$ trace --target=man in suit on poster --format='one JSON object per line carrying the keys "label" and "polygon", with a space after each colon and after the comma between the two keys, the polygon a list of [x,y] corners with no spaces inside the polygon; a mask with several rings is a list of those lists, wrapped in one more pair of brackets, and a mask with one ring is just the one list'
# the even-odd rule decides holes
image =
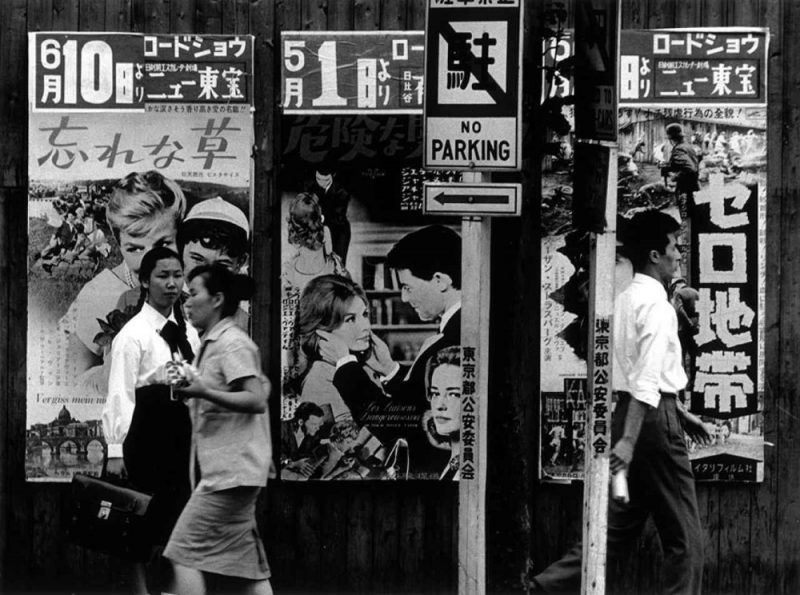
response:
{"label": "man in suit on poster", "polygon": [[336,364],[333,382],[353,410],[369,410],[373,413],[390,410],[396,414],[398,407],[402,407],[408,420],[404,427],[388,433],[375,428],[374,433],[384,442],[398,434],[409,441],[412,451],[417,442],[417,452],[424,451],[425,468],[441,469],[440,455],[446,454],[441,447],[432,451],[429,447],[437,440],[432,436],[423,436],[419,431],[421,418],[430,407],[427,397],[425,374],[428,361],[442,348],[460,345],[461,278],[461,238],[456,232],[442,225],[431,225],[408,234],[399,240],[387,255],[387,264],[395,273],[401,292],[401,300],[411,305],[421,320],[438,322],[438,331],[423,342],[413,363],[409,364],[395,362],[386,343],[372,334],[372,351],[366,364],[379,375],[385,394],[391,396],[387,402],[384,395],[376,395],[376,385],[363,373],[363,368],[352,354],[329,333],[320,330],[320,352],[324,359]]}

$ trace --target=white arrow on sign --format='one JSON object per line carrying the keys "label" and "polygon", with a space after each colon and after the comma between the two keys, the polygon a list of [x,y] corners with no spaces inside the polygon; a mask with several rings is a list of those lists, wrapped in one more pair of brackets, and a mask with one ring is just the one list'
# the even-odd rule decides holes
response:
{"label": "white arrow on sign", "polygon": [[424,184],[424,199],[423,214],[458,215],[515,216],[520,216],[521,208],[521,184],[506,183],[465,184],[432,182]]}

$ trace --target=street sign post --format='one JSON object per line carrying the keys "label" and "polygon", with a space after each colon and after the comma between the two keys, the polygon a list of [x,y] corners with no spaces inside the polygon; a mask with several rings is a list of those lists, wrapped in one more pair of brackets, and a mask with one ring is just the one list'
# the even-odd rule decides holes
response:
{"label": "street sign post", "polygon": [[521,166],[521,66],[523,0],[489,0],[470,2],[447,0],[428,0],[425,38],[424,113],[424,167],[467,170],[463,177],[465,184],[428,184],[425,188],[424,213],[462,216],[462,313],[461,336],[462,358],[461,437],[459,499],[458,595],[480,595],[486,592],[486,535],[485,530],[488,420],[489,324],[491,215],[520,215],[521,189],[519,184],[490,184],[490,171],[518,171]]}
{"label": "street sign post", "polygon": [[465,4],[443,0],[430,0],[427,14],[426,37],[424,118],[425,134],[424,167],[481,171],[518,171],[521,165],[521,76],[522,0]]}
{"label": "street sign post", "polygon": [[444,183],[433,182],[424,184],[424,194],[423,213],[434,215],[489,216],[519,216],[521,212],[521,184],[511,183],[488,183],[484,184]]}

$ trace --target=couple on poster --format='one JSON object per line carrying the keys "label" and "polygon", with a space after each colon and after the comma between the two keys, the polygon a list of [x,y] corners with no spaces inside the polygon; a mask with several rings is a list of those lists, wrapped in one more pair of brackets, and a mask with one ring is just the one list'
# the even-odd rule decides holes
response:
{"label": "couple on poster", "polygon": [[284,413],[282,427],[282,477],[289,479],[348,479],[406,477],[457,477],[461,382],[460,369],[461,242],[457,232],[440,225],[423,227],[403,236],[386,254],[385,264],[395,277],[401,301],[412,306],[421,321],[438,323],[436,330],[423,342],[411,363],[397,363],[386,342],[372,331],[372,305],[365,290],[353,280],[335,253],[329,256],[330,267],[299,281],[297,266],[303,251],[315,247],[323,251],[325,232],[321,214],[314,197],[303,192],[292,199],[288,219],[289,244],[295,247],[295,254],[284,263],[283,278],[284,332],[284,409],[288,401],[294,410]]}

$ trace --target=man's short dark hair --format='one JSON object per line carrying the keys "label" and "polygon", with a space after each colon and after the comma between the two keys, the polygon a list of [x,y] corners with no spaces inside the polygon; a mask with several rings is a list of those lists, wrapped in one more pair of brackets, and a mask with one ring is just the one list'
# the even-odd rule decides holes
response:
{"label": "man's short dark hair", "polygon": [[684,133],[683,128],[680,124],[676,123],[672,123],[667,125],[665,130],[668,138],[673,139],[679,140],[684,138]]}
{"label": "man's short dark hair", "polygon": [[308,401],[304,401],[299,404],[296,409],[294,415],[294,420],[306,422],[310,416],[324,417],[324,411],[315,403]]}
{"label": "man's short dark hair", "polygon": [[455,231],[442,225],[432,225],[420,229],[408,234],[398,241],[387,255],[387,265],[396,270],[407,269],[416,277],[430,281],[436,272],[449,275],[452,281],[453,287],[457,289],[461,288],[461,238]]}
{"label": "man's short dark hair", "polygon": [[619,229],[618,238],[623,243],[622,253],[631,260],[634,271],[642,271],[648,262],[650,251],[656,250],[663,255],[669,242],[669,235],[680,230],[680,223],[672,216],[664,212],[653,209],[638,212],[629,219],[621,219]]}

